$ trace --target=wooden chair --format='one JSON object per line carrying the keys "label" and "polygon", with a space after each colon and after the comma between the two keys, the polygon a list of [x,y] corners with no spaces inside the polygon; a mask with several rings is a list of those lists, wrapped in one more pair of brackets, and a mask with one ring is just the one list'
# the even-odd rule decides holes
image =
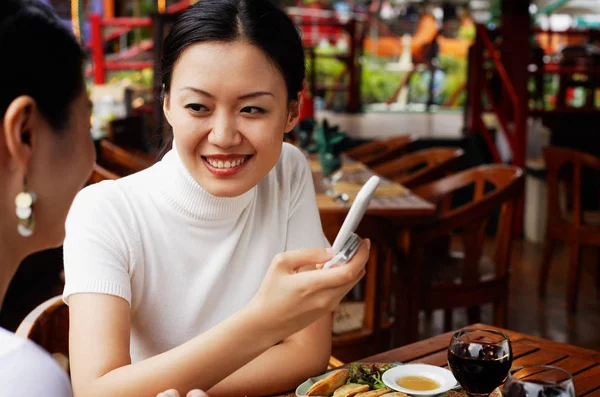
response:
{"label": "wooden chair", "polygon": [[93,168],[92,172],[88,180],[88,184],[92,184],[97,183],[104,180],[117,180],[120,176],[102,167],[96,163]]}
{"label": "wooden chair", "polygon": [[21,323],[17,329],[16,334],[33,341],[53,356],[64,370],[69,374],[69,365],[68,361],[69,353],[68,335],[69,329],[69,314],[68,307],[63,301],[61,296],[56,296],[39,305],[31,312],[26,317]]}
{"label": "wooden chair", "polygon": [[544,153],[546,168],[548,203],[547,223],[545,247],[540,269],[539,282],[539,292],[541,296],[545,295],[547,281],[553,249],[556,242],[561,241],[570,246],[570,257],[567,302],[568,310],[572,313],[576,312],[579,280],[581,268],[581,250],[583,246],[591,246],[600,247],[600,219],[598,212],[584,211],[582,201],[582,174],[586,171],[591,170],[594,177],[593,184],[596,188],[600,179],[600,159],[592,155],[571,149],[554,147],[547,147]]}
{"label": "wooden chair", "polygon": [[[332,355],[339,358],[343,361],[349,362],[387,350],[391,347],[393,318],[391,299],[393,280],[389,242],[385,239],[394,234],[386,228],[392,224],[383,222],[380,216],[365,215],[357,231],[358,235],[369,236],[371,243],[370,257],[366,268],[367,272],[359,287],[342,302],[334,314],[334,322],[332,342]],[[321,214],[325,234],[330,241],[334,240],[345,216],[334,214]]]}
{"label": "wooden chair", "polygon": [[376,140],[360,145],[345,152],[345,155],[370,167],[377,165],[394,158],[409,151],[410,146],[415,140],[411,135],[404,135],[381,140]]}
{"label": "wooden chair", "polygon": [[397,159],[386,162],[373,168],[373,171],[385,177],[401,184],[409,188],[413,188],[420,185],[434,181],[442,177],[447,175],[456,168],[464,154],[463,150],[459,148],[429,148],[404,155]]}
{"label": "wooden chair", "polygon": [[101,140],[99,150],[97,161],[100,166],[120,176],[126,176],[143,170],[151,166],[154,162],[153,158],[149,155],[138,152],[132,152],[118,146],[107,140]]}
{"label": "wooden chair", "polygon": [[[108,134],[107,140],[122,148],[132,152],[136,152],[148,154],[146,151],[151,150],[148,137],[145,117],[141,115],[131,115],[135,111],[131,108],[132,98],[135,89],[129,88],[125,90],[125,103],[128,107],[127,112],[128,116],[116,119],[109,123]],[[141,95],[150,90],[145,88],[141,89],[136,87],[135,92]],[[145,96],[151,97],[151,93],[149,93]]]}
{"label": "wooden chair", "polygon": [[[412,314],[410,326],[416,335],[418,310],[432,311],[438,309],[445,310],[445,328],[450,330],[452,321],[452,308],[468,308],[469,323],[478,323],[480,305],[491,302],[494,306],[494,325],[502,327],[506,325],[512,237],[512,223],[515,213],[515,206],[523,187],[523,174],[521,168],[504,165],[486,165],[470,169],[414,189],[414,193],[438,205],[438,218],[432,223],[412,230],[412,239],[411,282],[407,283],[413,290],[409,296],[416,301],[412,303],[417,311]],[[432,243],[442,240],[457,230],[461,231],[458,238],[462,244],[462,252],[453,252],[440,255],[432,247]],[[483,255],[488,220],[500,210],[499,222],[495,239],[495,247],[492,258]],[[466,203],[452,207],[452,198],[456,192],[466,193],[470,189],[473,197]],[[403,314],[397,312],[396,317]]]}

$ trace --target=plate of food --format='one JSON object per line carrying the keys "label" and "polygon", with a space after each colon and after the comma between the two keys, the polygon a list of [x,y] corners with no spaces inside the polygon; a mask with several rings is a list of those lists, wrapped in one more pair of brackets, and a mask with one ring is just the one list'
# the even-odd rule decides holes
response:
{"label": "plate of food", "polygon": [[296,396],[299,397],[370,397],[408,397],[405,393],[395,391],[387,387],[383,382],[382,378],[384,373],[392,368],[396,367],[396,364],[370,364],[352,363],[347,368],[335,369],[316,377],[311,378],[296,388]]}

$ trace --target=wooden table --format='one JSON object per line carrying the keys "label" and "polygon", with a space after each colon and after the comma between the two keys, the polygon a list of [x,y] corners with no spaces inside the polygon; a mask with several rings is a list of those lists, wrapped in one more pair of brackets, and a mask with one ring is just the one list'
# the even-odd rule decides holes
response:
{"label": "wooden table", "polygon": [[[577,396],[600,397],[600,352],[585,349],[532,336],[477,323],[473,328],[483,328],[500,330],[506,333],[511,340],[513,353],[513,366],[533,364],[548,364],[564,369],[572,374]],[[447,367],[447,350],[453,331],[425,340],[393,350],[370,357],[359,361],[368,362],[386,362],[397,361],[405,363],[424,363]]]}
{"label": "wooden table", "polygon": [[[513,366],[536,364],[548,364],[564,369],[573,375],[576,393],[577,397],[600,397],[600,352],[565,344],[482,324],[474,324],[471,328],[482,328],[499,330],[507,334],[511,341],[513,353]],[[425,363],[440,366],[447,367],[447,351],[453,331],[438,336],[383,353],[360,360],[360,362],[376,362],[380,363],[397,361],[404,363]],[[295,393],[289,393],[279,397],[295,397]]]}
{"label": "wooden table", "polygon": [[[411,191],[400,185],[383,177],[381,183],[367,211],[367,215],[375,215],[391,217],[396,221],[405,221],[411,223],[420,223],[425,219],[430,219],[435,213],[436,207],[427,201],[415,195]],[[342,167],[342,177],[338,183],[332,186],[340,193],[347,193],[352,201],[360,188],[371,176],[376,175],[372,170],[360,163],[344,158],[344,163]],[[323,177],[320,165],[316,159],[310,158],[309,162],[311,167],[319,209],[322,214],[346,214],[351,205],[341,205],[335,202],[333,197],[325,195],[326,190],[322,183]]]}

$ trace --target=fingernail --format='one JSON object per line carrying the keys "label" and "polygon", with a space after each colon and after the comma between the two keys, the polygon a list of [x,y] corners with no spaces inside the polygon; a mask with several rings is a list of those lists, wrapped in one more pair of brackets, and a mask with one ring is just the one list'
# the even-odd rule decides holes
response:
{"label": "fingernail", "polygon": [[203,397],[207,395],[203,392],[199,390],[191,390],[187,397]]}
{"label": "fingernail", "polygon": [[367,239],[366,242],[367,249],[370,250],[371,246],[371,242],[370,239]]}
{"label": "fingernail", "polygon": [[335,249],[334,251],[333,247],[330,247],[326,249],[327,253],[331,254],[335,254]]}

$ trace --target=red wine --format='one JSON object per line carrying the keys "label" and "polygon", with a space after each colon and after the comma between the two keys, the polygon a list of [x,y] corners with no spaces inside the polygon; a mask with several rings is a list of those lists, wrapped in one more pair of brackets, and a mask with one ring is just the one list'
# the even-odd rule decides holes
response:
{"label": "red wine", "polygon": [[509,354],[501,358],[490,359],[470,358],[465,358],[457,355],[452,351],[448,353],[448,360],[449,366],[454,376],[466,392],[470,394],[479,394],[486,395],[490,393],[501,384],[506,377],[510,369],[512,362]]}

